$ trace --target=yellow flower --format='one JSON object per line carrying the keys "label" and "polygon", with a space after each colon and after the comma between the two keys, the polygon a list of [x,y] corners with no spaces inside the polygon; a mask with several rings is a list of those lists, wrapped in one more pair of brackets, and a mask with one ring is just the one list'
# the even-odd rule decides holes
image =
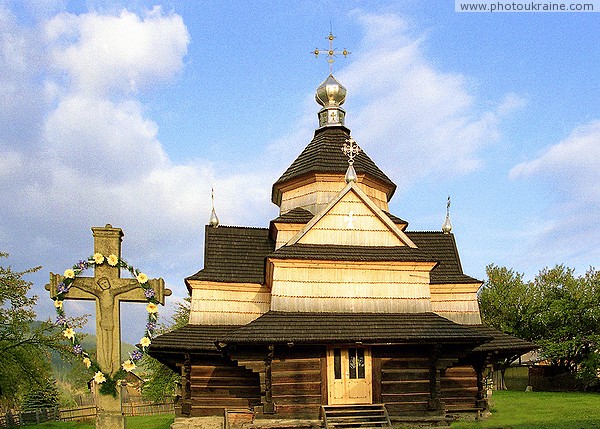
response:
{"label": "yellow flower", "polygon": [[63,301],[58,299],[54,301],[54,304],[57,309],[61,309],[63,306]]}
{"label": "yellow flower", "polygon": [[148,280],[148,279],[147,275],[143,273],[139,273],[136,277],[136,278],[140,284],[145,284]]}
{"label": "yellow flower", "polygon": [[100,253],[94,253],[93,257],[95,264],[99,265],[103,263],[104,261],[104,256]]}
{"label": "yellow flower", "polygon": [[140,345],[145,348],[149,346],[151,344],[151,340],[147,337],[142,337],[144,338],[140,339]]}
{"label": "yellow flower", "polygon": [[104,375],[101,371],[97,371],[93,377],[93,378],[96,383],[100,384],[106,381],[106,379]]}
{"label": "yellow flower", "polygon": [[108,264],[112,266],[116,266],[117,265],[119,261],[117,256],[113,254],[112,254],[108,256],[107,260]]}
{"label": "yellow flower", "polygon": [[148,303],[146,308],[148,313],[153,314],[157,313],[158,311],[158,306],[154,303]]}
{"label": "yellow flower", "polygon": [[83,360],[83,364],[87,367],[85,368],[90,368],[91,364],[91,360],[87,357],[86,356]]}
{"label": "yellow flower", "polygon": [[75,334],[74,330],[71,328],[66,328],[62,333],[62,334],[65,338],[72,339],[74,338]]}
{"label": "yellow flower", "polygon": [[70,269],[66,269],[68,270],[65,270],[64,275],[65,278],[73,279],[75,276],[74,270]]}
{"label": "yellow flower", "polygon": [[127,360],[123,362],[122,367],[125,371],[129,372],[133,371],[136,367],[135,362],[134,364],[131,360]]}

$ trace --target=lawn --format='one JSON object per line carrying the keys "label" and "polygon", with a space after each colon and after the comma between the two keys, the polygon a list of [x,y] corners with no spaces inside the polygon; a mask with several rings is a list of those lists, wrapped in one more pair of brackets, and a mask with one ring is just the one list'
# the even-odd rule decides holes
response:
{"label": "lawn", "polygon": [[490,404],[493,416],[477,422],[456,422],[451,425],[451,429],[583,429],[600,428],[600,394],[590,393],[573,393],[497,391],[495,391],[490,399]]}
{"label": "lawn", "polygon": [[[171,424],[174,420],[174,414],[162,414],[160,415],[146,416],[126,417],[126,425],[127,429],[169,429]],[[51,421],[39,425],[35,425],[35,429],[95,429],[95,425],[93,422],[89,423],[70,422]]]}

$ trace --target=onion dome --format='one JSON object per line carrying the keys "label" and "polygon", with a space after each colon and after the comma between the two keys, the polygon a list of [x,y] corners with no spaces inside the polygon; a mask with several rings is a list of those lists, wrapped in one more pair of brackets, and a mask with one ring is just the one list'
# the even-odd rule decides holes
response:
{"label": "onion dome", "polygon": [[315,98],[318,104],[324,107],[318,113],[320,127],[344,125],[345,111],[339,107],[345,102],[347,91],[345,87],[330,74],[325,81],[320,84],[316,91]]}
{"label": "onion dome", "polygon": [[445,234],[449,234],[452,230],[452,225],[450,219],[449,211],[451,202],[450,197],[449,195],[447,201],[447,206],[446,217],[442,225],[442,232]]}
{"label": "onion dome", "polygon": [[214,206],[214,189],[212,189],[211,192],[211,201],[212,209],[208,224],[212,227],[216,229],[219,225],[219,220],[216,213]]}

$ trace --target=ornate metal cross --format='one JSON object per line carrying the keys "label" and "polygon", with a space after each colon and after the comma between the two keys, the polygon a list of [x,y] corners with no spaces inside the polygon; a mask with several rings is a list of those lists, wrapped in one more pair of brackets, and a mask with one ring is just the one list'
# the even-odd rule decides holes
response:
{"label": "ornate metal cross", "polygon": [[350,138],[346,139],[344,144],[343,145],[342,150],[347,157],[349,158],[348,162],[351,166],[354,162],[354,158],[361,152],[361,149],[356,142],[351,136]]}
{"label": "ornate metal cross", "polygon": [[345,57],[351,53],[345,49],[338,51],[333,48],[333,41],[336,37],[331,32],[328,36],[329,44],[329,48],[320,50],[316,47],[314,51],[310,52],[315,55],[316,59],[322,53],[326,53],[326,57],[329,64],[330,74],[332,73],[332,66],[334,61],[334,57],[341,53]]}

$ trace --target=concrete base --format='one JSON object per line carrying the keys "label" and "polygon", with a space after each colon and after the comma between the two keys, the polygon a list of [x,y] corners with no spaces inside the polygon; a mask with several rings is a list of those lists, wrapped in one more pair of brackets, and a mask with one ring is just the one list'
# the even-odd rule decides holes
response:
{"label": "concrete base", "polygon": [[223,429],[224,424],[224,420],[223,416],[206,416],[202,417],[177,417],[171,425],[171,429]]}
{"label": "concrete base", "polygon": [[125,417],[120,413],[112,413],[99,411],[96,420],[96,429],[126,429],[125,421]]}

